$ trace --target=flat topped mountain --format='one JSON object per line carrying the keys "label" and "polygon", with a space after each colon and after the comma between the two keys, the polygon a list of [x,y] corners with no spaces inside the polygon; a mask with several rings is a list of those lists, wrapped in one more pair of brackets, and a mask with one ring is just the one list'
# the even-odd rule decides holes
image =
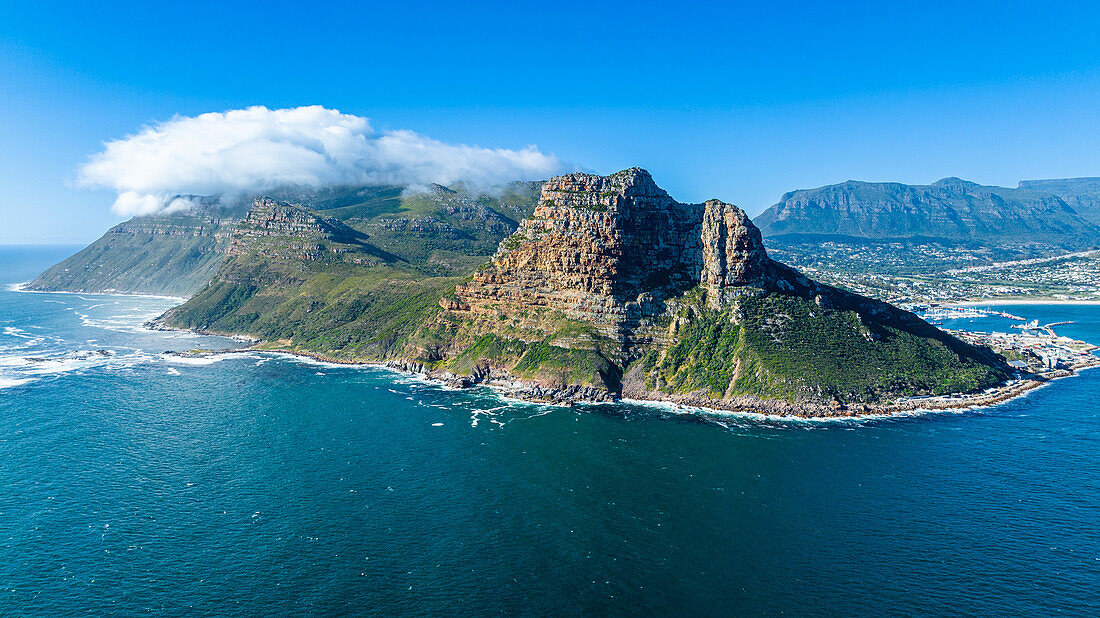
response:
{"label": "flat topped mountain", "polygon": [[1085,177],[1079,178],[1032,180],[1027,180],[1019,182],[1019,188],[1053,194],[1062,199],[1084,218],[1094,224],[1100,225],[1100,177]]}
{"label": "flat topped mountain", "polygon": [[714,199],[698,205],[675,202],[644,170],[636,168],[610,175],[570,174],[547,181],[535,211],[472,279],[441,300],[442,311],[412,338],[404,356],[434,370],[466,374],[491,383],[533,382],[557,399],[615,397],[620,394],[738,409],[788,410],[782,406],[803,405],[820,414],[849,403],[881,403],[897,396],[962,391],[992,385],[1006,376],[1004,361],[987,350],[972,347],[893,306],[816,283],[767,256],[759,231],[740,208]]}
{"label": "flat topped mountain", "polygon": [[789,192],[776,204],[758,216],[755,221],[765,236],[823,235],[859,239],[889,239],[919,237],[943,241],[976,243],[981,245],[1042,243],[1061,249],[1083,249],[1100,243],[1100,228],[1085,218],[1056,194],[1023,185],[1016,189],[981,185],[956,178],[946,178],[929,185],[913,185],[851,181],[823,187]]}

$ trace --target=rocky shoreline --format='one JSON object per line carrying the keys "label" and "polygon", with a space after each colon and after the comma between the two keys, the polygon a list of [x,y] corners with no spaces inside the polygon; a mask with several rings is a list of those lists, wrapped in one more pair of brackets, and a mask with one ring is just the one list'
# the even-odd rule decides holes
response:
{"label": "rocky shoreline", "polygon": [[[1069,368],[1021,377],[979,393],[916,398],[885,404],[835,404],[795,403],[779,400],[767,400],[747,396],[718,400],[690,395],[670,395],[649,390],[630,371],[624,376],[622,396],[607,390],[577,385],[547,386],[522,380],[501,371],[481,368],[470,375],[458,375],[433,369],[421,363],[399,360],[377,361],[361,361],[329,357],[315,352],[258,347],[259,340],[236,336],[238,340],[253,343],[249,347],[224,350],[180,352],[175,355],[190,356],[264,352],[289,355],[339,365],[381,367],[419,376],[424,379],[457,389],[485,386],[504,396],[532,403],[569,406],[620,402],[668,404],[703,415],[718,418],[734,413],[757,414],[770,417],[808,419],[835,419],[900,415],[921,411],[951,411],[994,406],[1020,397],[1055,380],[1075,375],[1081,370],[1100,366],[1100,358],[1092,357]],[[198,333],[224,337],[218,333]]]}

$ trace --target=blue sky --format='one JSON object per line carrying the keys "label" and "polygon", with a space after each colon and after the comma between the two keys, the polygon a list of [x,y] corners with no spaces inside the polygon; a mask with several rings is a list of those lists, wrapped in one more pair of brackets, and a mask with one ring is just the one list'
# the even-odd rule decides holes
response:
{"label": "blue sky", "polygon": [[316,104],[369,118],[376,129],[410,129],[445,142],[518,149],[530,144],[584,169],[607,173],[640,164],[679,200],[696,201],[718,196],[757,214],[786,191],[855,179],[927,183],[948,175],[1009,187],[1026,178],[1100,176],[1100,7],[1098,3],[916,2],[622,3],[386,3],[20,3],[0,2],[0,242],[87,242],[121,218],[110,211],[113,193],[72,187],[77,167],[111,141],[172,118],[257,105],[277,108]]}

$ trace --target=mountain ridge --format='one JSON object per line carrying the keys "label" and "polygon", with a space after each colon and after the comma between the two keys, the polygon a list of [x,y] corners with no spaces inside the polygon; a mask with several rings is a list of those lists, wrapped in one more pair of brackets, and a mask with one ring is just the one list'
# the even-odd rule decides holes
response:
{"label": "mountain ridge", "polygon": [[[491,253],[502,238],[511,232],[533,207],[539,183],[515,182],[486,193],[437,186],[423,192],[408,193],[403,187],[375,186],[351,186],[316,189],[286,188],[272,191],[269,199],[300,206],[370,236],[378,250],[401,256],[441,276],[467,273]],[[210,281],[228,255],[230,237],[247,214],[254,200],[231,200],[216,206],[217,198],[189,197],[199,207],[192,210],[135,217],[112,228],[89,246],[43,272],[27,288],[42,291],[118,292],[190,297],[198,292]]]}
{"label": "mountain ridge", "polygon": [[1077,211],[1081,216],[1095,224],[1100,225],[1100,177],[1082,177],[1076,178],[1032,180],[1027,180],[1019,182],[1019,188],[1047,192],[1058,196]]}
{"label": "mountain ridge", "polygon": [[756,217],[755,222],[765,237],[819,234],[868,239],[908,238],[918,236],[953,242],[989,244],[1020,243],[1044,243],[1053,249],[1070,250],[1087,248],[1100,242],[1100,227],[1081,216],[1058,195],[1024,186],[1015,189],[982,185],[954,177],[948,177],[927,185],[909,185],[901,183],[850,181],[811,189],[802,189],[785,193],[777,203]]}

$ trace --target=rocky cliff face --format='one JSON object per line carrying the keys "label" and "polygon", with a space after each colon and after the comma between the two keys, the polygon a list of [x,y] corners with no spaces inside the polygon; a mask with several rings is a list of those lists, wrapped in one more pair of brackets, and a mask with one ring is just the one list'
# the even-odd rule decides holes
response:
{"label": "rocky cliff face", "polygon": [[702,248],[701,273],[700,282],[706,287],[708,299],[713,307],[728,301],[728,293],[742,286],[755,285],[764,287],[776,283],[778,273],[766,253],[759,230],[752,223],[744,211],[737,207],[717,200],[710,200],[704,204],[700,238]]}
{"label": "rocky cliff face", "polygon": [[254,199],[252,208],[234,230],[228,254],[235,257],[262,247],[269,252],[267,257],[287,259],[318,260],[324,258],[327,250],[334,255],[343,252],[340,248],[326,246],[322,241],[333,243],[358,243],[364,241],[367,236],[334,219],[325,218],[296,206],[264,197]]}
{"label": "rocky cliff face", "polygon": [[517,232],[505,240],[489,265],[475,274],[472,281],[456,290],[457,299],[447,306],[480,314],[554,311],[596,326],[602,334],[626,344],[640,319],[664,314],[668,300],[702,285],[711,304],[718,305],[736,288],[747,285],[768,287],[776,278],[758,232],[741,209],[714,199],[703,204],[676,203],[644,170],[635,168],[607,177],[577,173],[551,179],[543,187],[541,199],[532,217],[524,221]]}
{"label": "rocky cliff face", "polygon": [[1020,181],[1019,189],[1028,190],[1052,194],[1062,199],[1080,215],[1093,224],[1100,225],[1100,177],[1079,178],[1034,180]]}
{"label": "rocky cliff face", "polygon": [[[228,241],[227,257],[210,283],[191,299],[157,319],[162,326],[255,336],[267,347],[319,354],[338,359],[385,361],[453,380],[457,384],[488,383],[527,398],[560,401],[611,400],[623,395],[739,409],[752,408],[754,402],[783,402],[785,412],[842,410],[850,403],[879,403],[899,396],[983,389],[1005,377],[1003,360],[966,344],[895,307],[819,284],[768,257],[757,229],[739,208],[714,199],[702,204],[680,204],[657,186],[646,171],[635,168],[608,176],[572,174],[548,180],[531,214],[470,279],[434,276],[434,256],[463,255],[472,262],[484,255],[492,235],[474,234],[482,223],[505,220],[505,201],[439,193],[435,196],[373,201],[355,191],[320,212],[270,199],[257,199]],[[396,233],[449,230],[424,238]],[[517,194],[514,206],[521,210],[524,196]],[[409,245],[433,245],[417,253]]]}

